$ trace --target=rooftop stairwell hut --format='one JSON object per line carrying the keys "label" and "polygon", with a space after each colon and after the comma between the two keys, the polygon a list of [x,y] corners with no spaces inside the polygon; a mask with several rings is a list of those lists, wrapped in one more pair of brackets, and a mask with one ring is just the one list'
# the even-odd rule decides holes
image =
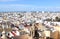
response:
{"label": "rooftop stairwell hut", "polygon": [[51,31],[50,32],[50,39],[60,39],[60,26],[51,26],[55,29]]}

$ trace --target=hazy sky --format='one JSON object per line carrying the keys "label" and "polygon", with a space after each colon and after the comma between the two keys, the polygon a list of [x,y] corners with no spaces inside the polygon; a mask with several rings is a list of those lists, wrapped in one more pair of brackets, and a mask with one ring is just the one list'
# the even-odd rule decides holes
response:
{"label": "hazy sky", "polygon": [[56,11],[60,10],[60,0],[0,0],[0,11],[29,11],[33,10],[38,11],[39,10],[40,11],[42,10],[51,11],[49,10],[54,11],[56,10]]}

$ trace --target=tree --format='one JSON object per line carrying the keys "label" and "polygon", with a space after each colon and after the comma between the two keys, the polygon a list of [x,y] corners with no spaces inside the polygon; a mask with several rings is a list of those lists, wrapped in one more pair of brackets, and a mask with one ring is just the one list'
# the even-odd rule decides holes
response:
{"label": "tree", "polygon": [[60,18],[59,17],[55,17],[55,20],[59,22],[60,22]]}

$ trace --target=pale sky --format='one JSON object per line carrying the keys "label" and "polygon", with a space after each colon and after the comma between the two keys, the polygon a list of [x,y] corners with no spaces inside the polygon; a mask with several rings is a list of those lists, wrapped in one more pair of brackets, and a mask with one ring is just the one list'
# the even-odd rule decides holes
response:
{"label": "pale sky", "polygon": [[50,11],[60,11],[60,0],[0,0],[0,11],[43,11],[41,10]]}

